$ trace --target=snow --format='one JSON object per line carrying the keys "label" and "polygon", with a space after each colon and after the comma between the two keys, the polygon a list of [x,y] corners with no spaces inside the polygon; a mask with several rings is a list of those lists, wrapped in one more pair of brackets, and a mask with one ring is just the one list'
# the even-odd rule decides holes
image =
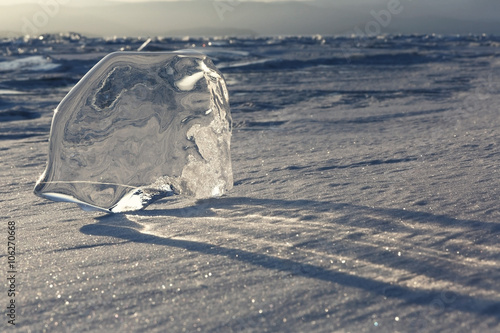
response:
{"label": "snow", "polygon": [[[73,204],[52,202],[35,197],[31,192],[38,176],[45,168],[50,122],[53,109],[79,77],[103,56],[94,50],[110,52],[112,48],[141,46],[142,40],[124,40],[113,44],[82,38],[88,53],[66,52],[58,48],[78,47],[62,43],[54,46],[53,62],[63,64],[65,71],[0,73],[0,89],[27,91],[30,95],[2,95],[0,102],[0,196],[4,223],[16,220],[19,293],[16,297],[18,327],[21,331],[238,332],[495,332],[500,329],[499,160],[500,60],[496,37],[388,36],[384,39],[324,38],[325,42],[303,37],[240,39],[216,47],[224,51],[215,61],[227,80],[234,124],[231,148],[235,187],[223,197],[195,202],[181,197],[164,198],[139,213],[109,215],[98,212],[83,212]],[[153,40],[145,50],[182,48],[202,41]],[[27,78],[39,84],[25,87]]]}
{"label": "snow", "polygon": [[42,71],[47,71],[55,69],[59,67],[59,65],[51,63],[50,60],[45,58],[41,56],[29,56],[31,57],[26,57],[9,61],[5,61],[0,64],[0,72],[5,72],[18,70],[23,69],[21,70]]}

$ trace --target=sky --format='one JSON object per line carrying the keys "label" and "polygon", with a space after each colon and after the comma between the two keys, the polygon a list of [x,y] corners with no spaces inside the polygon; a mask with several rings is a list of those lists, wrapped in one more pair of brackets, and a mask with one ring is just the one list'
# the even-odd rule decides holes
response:
{"label": "sky", "polygon": [[[103,0],[103,1],[119,3],[137,3],[160,2],[192,2],[198,0]],[[41,1],[47,3],[52,0],[0,0],[0,7],[6,5],[10,5],[24,3],[28,3],[37,4]],[[310,2],[315,0],[227,0],[228,3],[232,1],[247,2]],[[92,4],[95,0],[63,0],[59,3],[75,3],[80,2],[87,5]],[[219,1],[225,1],[223,0],[216,0]],[[206,1],[212,1],[208,0]]]}
{"label": "sky", "polygon": [[179,36],[248,35],[352,35],[373,35],[402,33],[475,34],[483,33],[500,35],[500,1],[496,0],[321,0],[296,1],[276,0],[245,1],[241,0],[158,0],[154,2],[147,0],[0,0],[0,35],[36,35],[45,33],[76,32],[91,36]]}

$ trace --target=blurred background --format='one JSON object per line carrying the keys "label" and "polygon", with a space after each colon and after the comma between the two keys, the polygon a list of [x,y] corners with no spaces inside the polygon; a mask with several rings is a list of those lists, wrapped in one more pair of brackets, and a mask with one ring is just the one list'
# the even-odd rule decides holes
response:
{"label": "blurred background", "polygon": [[75,32],[91,37],[127,36],[131,37],[158,36],[240,36],[313,35],[317,34],[330,35],[426,34],[432,33],[443,34],[498,34],[500,30],[500,1],[496,0],[332,0],[289,1],[267,0],[255,1],[233,0],[165,0],[161,1],[129,0],[0,0],[0,36],[38,35],[48,33]]}

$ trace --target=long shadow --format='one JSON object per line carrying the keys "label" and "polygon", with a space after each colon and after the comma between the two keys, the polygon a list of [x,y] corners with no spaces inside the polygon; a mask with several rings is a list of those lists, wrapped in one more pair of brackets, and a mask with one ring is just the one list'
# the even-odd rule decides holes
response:
{"label": "long shadow", "polygon": [[[266,269],[287,272],[293,275],[327,282],[364,290],[383,297],[401,299],[408,304],[421,305],[429,305],[443,290],[435,291],[413,289],[329,269],[289,259],[280,258],[265,254],[210,244],[205,242],[168,238],[142,233],[138,230],[141,226],[129,220],[125,215],[108,215],[97,218],[98,223],[83,226],[80,231],[85,234],[97,236],[108,236],[122,239],[126,241],[180,248],[186,250],[248,263]],[[200,202],[214,208],[229,208],[243,204],[247,205],[285,208],[296,207],[302,207],[315,208],[319,211],[323,210],[325,202],[306,200],[297,200],[293,201],[246,198],[225,198],[216,200],[207,200]],[[500,301],[471,296],[464,294],[451,293],[456,301],[452,304],[453,309],[485,316],[491,316],[500,319]],[[410,214],[413,218],[426,219],[432,218],[433,223],[441,220],[449,226],[450,221],[458,222],[448,217],[416,212],[411,212],[394,209],[379,209],[347,204],[334,204],[328,203],[329,210],[335,209],[356,208],[378,212],[397,218]],[[173,209],[169,210],[147,210],[133,214],[145,216],[185,216],[182,209]],[[498,230],[497,224],[488,222],[472,221],[461,221],[461,225],[470,223],[471,228],[485,227],[491,230]],[[201,210],[195,210],[195,214],[189,216],[209,216]]]}
{"label": "long shadow", "polygon": [[[500,232],[500,223],[456,219],[443,215],[436,215],[429,213],[397,209],[379,208],[369,207],[344,203],[335,203],[307,200],[281,200],[234,197],[199,201],[196,206],[183,208],[164,210],[147,210],[134,213],[135,215],[156,217],[165,216],[185,218],[198,217],[208,217],[216,215],[210,208],[221,208],[244,212],[243,206],[250,207],[253,212],[257,206],[271,211],[273,215],[289,217],[303,214],[303,225],[307,226],[309,220],[314,220],[314,213],[331,212],[342,212],[341,216],[329,221],[333,226],[324,226],[325,231],[331,231],[336,225],[363,228],[373,230],[372,234],[378,234],[383,233],[399,235],[403,233],[407,235],[400,241],[405,242],[402,246],[407,248],[408,244],[439,251],[447,248],[446,242],[456,239],[474,237],[476,245],[495,242],[494,235]],[[389,260],[387,251],[381,250],[379,243],[370,244],[370,235],[362,232],[348,234],[345,240],[349,243],[352,239],[365,238],[365,243],[350,243],[350,252],[361,253],[357,258],[377,264],[398,269],[404,266],[406,270],[419,275],[425,275],[432,278],[447,281],[454,282],[461,269],[468,269],[464,263],[458,262],[451,268],[447,258],[419,256],[408,254],[403,257],[394,257]],[[317,239],[310,239],[295,245],[298,249],[307,249],[311,247],[315,250],[319,247],[323,248],[326,253],[330,252],[326,245],[331,243],[327,237],[318,236]],[[472,280],[463,282],[463,286],[478,287],[485,289],[496,289],[494,282],[486,279],[479,282]],[[437,238],[433,240],[428,238],[428,230],[418,227],[435,224]],[[469,258],[477,257],[479,259],[485,258],[481,251],[466,253]],[[427,240],[412,242],[413,237],[424,236]],[[302,212],[297,213],[297,209],[307,209],[306,215]],[[120,221],[120,226],[133,221]],[[406,220],[405,225],[393,221]],[[489,236],[481,238],[476,233]],[[136,229],[142,227],[136,224]],[[377,214],[378,218],[372,216]]]}
{"label": "long shadow", "polygon": [[[487,222],[476,220],[471,220],[457,219],[449,216],[416,211],[399,209],[370,207],[345,203],[338,203],[310,200],[293,200],[265,199],[242,197],[226,197],[218,199],[212,199],[200,200],[196,203],[205,207],[230,209],[241,205],[254,206],[259,206],[267,208],[271,208],[283,211],[290,208],[300,209],[304,208],[321,213],[326,212],[339,211],[347,209],[354,211],[361,211],[375,213],[387,216],[396,219],[406,219],[428,223],[436,223],[451,228],[461,228],[468,227],[471,231],[480,229],[492,233],[496,233],[500,232],[500,222]],[[150,209],[134,212],[134,215],[147,216],[186,216],[187,210],[194,207],[171,209]],[[194,209],[189,212],[189,217],[206,217],[207,211]],[[364,162],[365,165],[370,162]]]}

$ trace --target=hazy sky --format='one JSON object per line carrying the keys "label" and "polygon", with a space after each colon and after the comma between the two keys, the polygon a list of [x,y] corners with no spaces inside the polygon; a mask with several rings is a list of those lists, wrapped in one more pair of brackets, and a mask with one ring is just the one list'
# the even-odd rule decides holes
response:
{"label": "hazy sky", "polygon": [[[198,0],[104,0],[102,1],[115,2],[137,3],[158,2],[179,2],[200,1]],[[10,5],[24,3],[30,3],[37,4],[41,1],[47,3],[52,0],[0,0],[0,6],[5,5]],[[233,0],[231,1],[250,2],[302,2],[315,1],[313,0]],[[93,3],[95,1],[83,0],[64,0],[60,3],[76,3],[80,2],[88,5]],[[230,0],[225,2],[231,2]],[[355,2],[357,0],[351,0]],[[219,1],[224,1],[222,0],[216,0]],[[206,1],[212,1],[208,0]],[[334,0],[331,1],[334,2]]]}
{"label": "hazy sky", "polygon": [[345,34],[372,35],[398,33],[430,33],[449,34],[484,33],[500,35],[500,0],[312,0],[306,1],[288,0],[157,0],[153,3],[146,0],[0,0],[0,35],[35,35],[50,32],[76,32],[93,36],[119,36],[220,35],[306,35],[321,34],[326,35]]}

